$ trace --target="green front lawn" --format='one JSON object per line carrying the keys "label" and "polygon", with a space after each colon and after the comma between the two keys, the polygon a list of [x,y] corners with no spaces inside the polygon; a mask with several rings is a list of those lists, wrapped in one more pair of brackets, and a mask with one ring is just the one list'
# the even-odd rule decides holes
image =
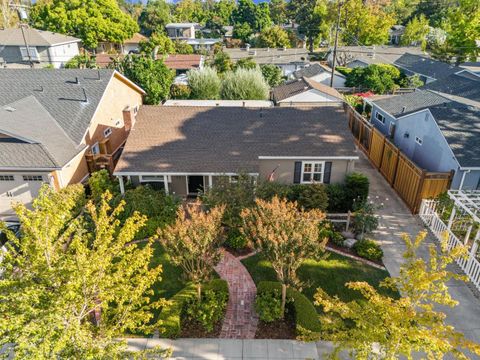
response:
{"label": "green front lawn", "polygon": [[[334,253],[329,253],[328,258],[320,261],[308,260],[300,267],[298,274],[301,281],[305,283],[303,292],[307,297],[313,301],[313,296],[317,288],[321,287],[330,295],[337,295],[342,301],[349,301],[363,298],[357,292],[347,289],[344,284],[350,281],[365,281],[377,288],[384,294],[396,297],[398,293],[378,287],[379,282],[390,275],[387,271],[374,268],[362,263]],[[274,271],[269,262],[263,259],[260,253],[241,261],[250,273],[256,285],[261,281],[277,281]]]}

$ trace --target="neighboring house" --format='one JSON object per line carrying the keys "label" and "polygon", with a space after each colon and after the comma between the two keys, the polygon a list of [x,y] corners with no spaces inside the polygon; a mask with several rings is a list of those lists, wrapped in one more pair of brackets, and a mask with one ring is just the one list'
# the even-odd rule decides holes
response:
{"label": "neighboring house", "polygon": [[197,54],[180,54],[176,55],[167,55],[164,61],[165,65],[169,68],[175,71],[175,77],[173,83],[179,85],[188,85],[188,80],[186,74],[188,70],[195,69],[200,69],[204,67],[204,56]]}
{"label": "neighboring house", "polygon": [[173,40],[184,40],[196,50],[203,49],[210,50],[213,45],[221,41],[221,39],[211,38],[196,38],[196,30],[199,29],[199,24],[195,23],[170,23],[165,26],[167,32],[167,36]]}
{"label": "neighboring house", "polygon": [[74,183],[83,182],[91,172],[103,168],[112,169],[120,154],[128,134],[135,121],[135,115],[142,102],[144,91],[115,70],[71,69],[5,69],[0,71],[0,143],[0,216],[11,213],[10,205],[14,200],[28,205],[37,194],[41,185],[45,182],[58,189]]}
{"label": "neighboring house", "polygon": [[273,107],[274,105],[271,101],[261,100],[201,100],[179,99],[175,99],[171,100],[166,100],[163,104],[163,106],[178,106],[183,107],[187,106],[202,107],[212,107],[216,106],[229,107],[237,107],[258,108],[262,108]]}
{"label": "neighboring house", "polygon": [[471,62],[466,62],[459,65],[461,68],[468,70],[477,74],[480,75],[480,61],[475,62],[473,61]]}
{"label": "neighboring house", "polygon": [[390,28],[389,33],[389,44],[392,45],[400,45],[401,39],[405,31],[405,26],[401,25],[395,25]]}
{"label": "neighboring house", "polygon": [[99,43],[96,50],[96,54],[121,54],[125,55],[131,53],[139,53],[139,48],[140,42],[149,40],[143,35],[139,33],[135,33],[130,39],[125,40],[122,44],[109,42],[104,41]]}
{"label": "neighboring house", "polygon": [[343,96],[335,89],[307,78],[301,78],[297,80],[292,80],[282,85],[275,87],[271,90],[271,100],[278,106],[316,105],[315,104],[323,105],[326,103],[343,103]]}
{"label": "neighboring house", "polygon": [[419,75],[420,78],[426,85],[436,80],[442,79],[450,75],[463,70],[462,68],[440,61],[418,54],[406,53],[394,61],[393,65],[394,65],[401,70],[408,76]]}
{"label": "neighboring house", "polygon": [[52,65],[56,68],[62,68],[70,59],[79,54],[79,44],[81,40],[77,38],[53,32],[38,30],[33,28],[25,27],[23,36],[21,28],[12,28],[0,30],[0,57],[4,67],[9,68],[22,68],[30,66],[30,58],[36,67],[44,67],[48,65]]}
{"label": "neighboring house", "polygon": [[453,170],[455,174],[451,185],[452,189],[480,189],[480,108],[471,106],[454,101],[430,91],[419,90],[412,93],[371,101],[372,107],[371,123],[384,134],[390,137],[396,146],[418,165],[428,171],[448,172]]}
{"label": "neighboring house", "polygon": [[272,49],[268,48],[248,48],[228,48],[223,50],[231,57],[231,59],[235,62],[241,59],[248,58],[252,58],[258,65],[267,64],[273,64],[281,68],[283,75],[287,77],[294,72],[310,65],[309,61],[308,52],[306,49],[296,48],[289,49],[289,48]]}
{"label": "neighboring house", "polygon": [[[337,48],[336,65],[339,66],[345,66],[350,68],[361,67],[365,67],[372,64],[387,64],[394,65],[394,62],[403,55],[407,53],[422,55],[425,53],[418,47],[379,46],[341,46]],[[333,58],[333,49],[330,49],[327,56],[327,61],[330,67],[332,66]]]}
{"label": "neighboring house", "polygon": [[258,108],[213,106],[209,107],[142,106],[137,116],[137,121],[114,172],[119,179],[122,192],[127,179],[135,185],[146,184],[182,196],[195,195],[214,184],[222,176],[230,176],[233,182],[241,172],[262,180],[273,180],[283,183],[329,183],[342,182],[346,174],[352,171],[358,157],[343,107],[339,105],[327,105],[323,107],[305,108]]}
{"label": "neighboring house", "polygon": [[[325,68],[321,65],[317,63],[314,63],[302,69],[296,71],[292,73],[290,77],[293,79],[307,78],[314,81],[325,85],[330,86],[331,74],[331,70]],[[346,79],[344,75],[335,72],[334,75],[333,88],[340,88],[345,87],[345,83]]]}

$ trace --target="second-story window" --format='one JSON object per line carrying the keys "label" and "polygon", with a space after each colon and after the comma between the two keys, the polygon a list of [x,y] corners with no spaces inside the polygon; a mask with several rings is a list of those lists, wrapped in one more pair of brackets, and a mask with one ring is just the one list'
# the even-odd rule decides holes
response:
{"label": "second-story window", "polygon": [[377,111],[376,110],[375,117],[376,119],[383,124],[385,124],[385,116],[380,113]]}
{"label": "second-story window", "polygon": [[107,128],[103,131],[104,137],[109,137],[112,133],[112,129],[109,127]]}

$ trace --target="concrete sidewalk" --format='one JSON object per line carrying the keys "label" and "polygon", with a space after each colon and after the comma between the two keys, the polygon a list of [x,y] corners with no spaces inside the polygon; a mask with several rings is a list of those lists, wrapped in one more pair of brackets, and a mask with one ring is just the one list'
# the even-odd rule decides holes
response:
{"label": "concrete sidewalk", "polygon": [[172,359],[195,360],[278,360],[282,359],[301,360],[317,360],[324,359],[332,351],[333,347],[331,343],[327,342],[308,343],[292,340],[274,340],[250,339],[246,340],[236,339],[179,339],[175,340],[165,339],[141,338],[131,338],[127,340],[130,351],[149,349],[158,346],[165,348],[170,348],[173,350]]}

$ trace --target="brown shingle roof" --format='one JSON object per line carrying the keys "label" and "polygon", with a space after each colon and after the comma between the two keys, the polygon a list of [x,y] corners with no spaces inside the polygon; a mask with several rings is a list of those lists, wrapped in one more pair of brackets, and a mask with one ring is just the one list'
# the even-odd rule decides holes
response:
{"label": "brown shingle roof", "polygon": [[142,41],[146,41],[149,39],[143,35],[139,33],[135,33],[131,38],[124,41],[124,44],[136,44],[141,42]]}
{"label": "brown shingle roof", "polygon": [[251,172],[258,172],[258,156],[357,156],[347,122],[343,107],[338,105],[327,105],[320,107],[284,108],[252,109],[241,107],[185,107],[143,106],[138,113],[136,123],[128,139],[124,150],[114,173],[133,173],[146,172],[169,173],[225,173],[242,171]]}
{"label": "brown shingle roof", "polygon": [[273,88],[271,92],[271,97],[274,102],[278,102],[291,97],[298,94],[314,89],[328,95],[332,96],[341,100],[343,99],[342,95],[335,89],[307,78],[303,77],[303,78],[297,80],[293,80],[288,82],[284,84]]}
{"label": "brown shingle roof", "polygon": [[179,54],[177,55],[168,55],[164,61],[166,66],[171,69],[191,69],[200,67],[202,56],[197,54]]}

